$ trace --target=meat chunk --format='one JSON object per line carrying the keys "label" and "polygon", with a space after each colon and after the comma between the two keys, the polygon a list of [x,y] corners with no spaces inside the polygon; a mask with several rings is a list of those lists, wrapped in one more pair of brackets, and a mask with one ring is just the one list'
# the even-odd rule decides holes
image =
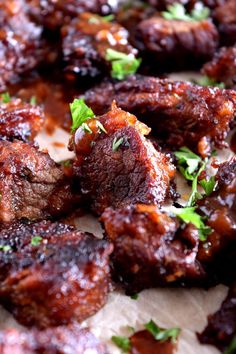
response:
{"label": "meat chunk", "polygon": [[10,222],[20,219],[25,218],[34,220],[41,219],[53,216],[58,216],[65,213],[71,209],[75,200],[72,194],[72,188],[71,183],[64,175],[61,167],[54,162],[47,153],[41,152],[34,146],[18,141],[11,142],[5,141],[0,141],[0,190],[1,194],[0,205],[0,222]]}
{"label": "meat chunk", "polygon": [[125,28],[116,23],[109,22],[100,17],[90,13],[82,13],[67,26],[62,28],[64,61],[66,66],[67,77],[71,78],[79,76],[83,76],[96,77],[110,70],[110,64],[106,59],[106,53],[108,48],[127,54],[136,56],[137,52],[128,42],[128,33]]}
{"label": "meat chunk", "polygon": [[216,22],[218,26],[219,31],[221,35],[221,42],[224,44],[229,45],[233,45],[236,41],[236,4],[235,0],[227,0],[226,2],[216,8],[213,13],[213,17]]}
{"label": "meat chunk", "polygon": [[116,12],[119,7],[125,0],[66,0],[56,0],[58,1],[50,0],[26,0],[28,4],[29,8],[29,12],[38,23],[42,24],[46,27],[50,29],[55,29],[67,23],[69,23],[71,18],[77,17],[80,13],[89,12],[102,15],[107,15],[110,13]]}
{"label": "meat chunk", "polygon": [[97,119],[92,119],[87,121],[89,126],[93,134],[85,133],[81,127],[76,132],[73,138],[74,148],[77,156],[77,160],[75,164],[75,172],[80,182],[82,194],[89,200],[92,211],[99,215],[109,206],[116,208],[136,203],[153,204],[159,205],[163,203],[168,193],[171,181],[175,173],[175,169],[168,156],[156,150],[150,141],[143,136],[150,131],[145,125],[137,121],[136,117],[118,108],[113,104],[111,111],[104,115],[98,118],[106,131],[101,131],[97,125]]}
{"label": "meat chunk", "polygon": [[199,67],[199,65],[212,57],[218,45],[218,33],[216,28],[210,20],[196,21],[172,20],[168,20],[158,16],[154,16],[141,22],[137,27],[136,32],[136,40],[135,45],[143,54],[145,62],[151,66],[151,70],[156,70],[159,72],[164,70],[184,68]]}
{"label": "meat chunk", "polygon": [[221,48],[219,52],[214,55],[213,60],[205,64],[202,71],[209,77],[214,79],[219,82],[224,82],[227,87],[236,89],[236,45],[230,47],[225,47]]}
{"label": "meat chunk", "polygon": [[35,137],[38,133],[42,127],[45,119],[44,114],[40,107],[29,104],[23,102],[19,99],[12,99],[7,103],[0,103],[0,139],[12,140],[16,139],[21,140],[25,142],[33,141]]}
{"label": "meat chunk", "polygon": [[200,281],[205,276],[204,272],[196,258],[199,241],[198,230],[191,224],[185,225],[185,228],[180,228],[177,220],[163,213],[155,206],[134,205],[114,210],[110,208],[103,213],[101,220],[103,221],[108,239],[114,244],[114,251],[111,257],[115,276],[115,278],[122,282],[128,293],[136,293],[143,289],[163,285],[169,285],[179,283]]}
{"label": "meat chunk", "polygon": [[0,301],[16,318],[19,322],[27,326],[45,327],[63,325],[75,321],[79,322],[92,315],[105,304],[109,288],[109,256],[113,247],[106,241],[96,239],[93,235],[77,231],[66,225],[44,221],[36,224],[14,224],[0,231],[0,242],[2,249],[0,256],[0,272],[1,276],[0,287]]}
{"label": "meat chunk", "polygon": [[86,92],[85,97],[85,101],[93,110],[97,115],[105,112],[114,98],[120,107],[132,113],[149,125],[152,129],[152,133],[157,136],[174,149],[186,145],[191,148],[198,151],[203,157],[209,150],[209,144],[221,147],[225,145],[225,139],[236,114],[236,92],[231,90],[222,90],[218,88],[203,87],[192,84],[189,82],[180,82],[150,77],[133,76],[122,82],[116,83],[106,82]]}
{"label": "meat chunk", "polygon": [[17,79],[19,75],[32,69],[42,60],[41,45],[41,35],[42,29],[29,20],[25,12],[25,3],[21,0],[10,0],[8,1],[1,1],[0,8],[0,22],[1,26],[0,37],[0,91],[5,90],[5,84],[9,82]]}
{"label": "meat chunk", "polygon": [[229,346],[235,335],[236,331],[236,284],[231,289],[226,299],[223,303],[220,309],[214,314],[208,317],[208,324],[202,333],[198,335],[200,342],[206,344],[211,344],[215,346],[220,350],[223,351]]}

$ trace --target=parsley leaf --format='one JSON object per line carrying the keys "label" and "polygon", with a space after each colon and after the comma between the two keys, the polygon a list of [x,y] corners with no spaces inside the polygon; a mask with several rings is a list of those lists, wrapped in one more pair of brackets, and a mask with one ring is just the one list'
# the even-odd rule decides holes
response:
{"label": "parsley leaf", "polygon": [[37,102],[36,97],[37,96],[32,96],[30,100],[30,104],[32,105],[36,105]]}
{"label": "parsley leaf", "polygon": [[122,80],[126,78],[126,76],[133,74],[137,71],[141,63],[141,59],[140,58],[136,58],[133,54],[128,54],[117,51],[110,48],[108,48],[106,52],[106,60],[110,62],[111,62],[112,68],[111,76],[119,80]]}
{"label": "parsley leaf", "polygon": [[199,233],[199,237],[201,241],[205,241],[207,236],[211,233],[212,229],[204,223],[204,217],[202,217],[195,211],[197,207],[187,207],[183,208],[175,209],[174,213],[180,220],[187,224],[191,223],[198,229]]}
{"label": "parsley leaf", "polygon": [[7,252],[11,250],[12,250],[11,246],[9,245],[0,245],[0,251]]}
{"label": "parsley leaf", "polygon": [[132,295],[129,297],[133,300],[137,300],[139,296],[138,292],[137,294]]}
{"label": "parsley leaf", "polygon": [[72,166],[72,160],[64,160],[59,162],[62,166],[67,167],[68,167]]}
{"label": "parsley leaf", "polygon": [[95,23],[93,24],[98,24],[101,22],[99,21],[109,22],[113,21],[115,18],[116,17],[112,14],[106,16],[102,16],[96,15],[91,16],[88,22],[92,24]]}
{"label": "parsley leaf", "polygon": [[9,103],[11,99],[11,98],[8,92],[3,93],[1,95],[1,99],[3,103]]}
{"label": "parsley leaf", "polygon": [[38,236],[34,236],[31,240],[31,245],[34,246],[39,246],[43,239],[42,237]]}
{"label": "parsley leaf", "polygon": [[107,131],[106,130],[100,121],[97,120],[96,123],[97,126],[100,130],[101,131],[105,133],[106,135],[107,133]]}
{"label": "parsley leaf", "polygon": [[149,321],[149,322],[145,324],[145,328],[152,334],[155,339],[159,341],[163,341],[170,340],[175,343],[180,333],[180,328],[177,328],[163,329],[157,326],[157,324],[152,320]]}
{"label": "parsley leaf", "polygon": [[112,149],[114,152],[117,151],[122,144],[124,140],[124,138],[122,137],[118,139],[119,138],[115,137],[112,143]]}
{"label": "parsley leaf", "polygon": [[208,197],[214,190],[216,184],[215,177],[213,176],[208,180],[204,179],[199,182],[200,186],[201,185],[205,192]]}
{"label": "parsley leaf", "polygon": [[236,335],[232,340],[229,346],[224,352],[223,354],[234,354],[236,351]]}
{"label": "parsley leaf", "polygon": [[200,162],[202,161],[201,158],[186,147],[181,147],[178,151],[174,153],[178,160],[178,163],[180,171],[187,180],[193,180],[193,174],[197,169]]}
{"label": "parsley leaf", "polygon": [[116,346],[120,348],[124,353],[128,353],[129,352],[131,348],[131,344],[129,338],[121,336],[112,336],[112,338],[111,338],[114,344],[116,344]]}
{"label": "parsley leaf", "polygon": [[81,127],[84,132],[87,133],[92,134],[92,130],[90,128],[87,123],[83,122],[85,123],[82,123]]}
{"label": "parsley leaf", "polygon": [[81,98],[79,99],[74,99],[73,103],[70,104],[70,108],[72,117],[72,125],[71,130],[74,131],[78,128],[89,118],[93,118],[95,115],[93,111],[88,107],[84,101],[85,100]]}
{"label": "parsley leaf", "polygon": [[194,21],[200,21],[205,19],[209,17],[210,13],[209,9],[205,7],[196,7],[192,10],[190,14],[187,13],[185,8],[182,4],[178,3],[174,3],[173,5],[169,5],[167,8],[168,11],[165,11],[161,13],[164,18],[168,20],[173,20]]}
{"label": "parsley leaf", "polygon": [[223,89],[225,88],[225,84],[222,82],[218,82],[214,80],[214,79],[207,76],[202,76],[201,78],[192,80],[192,82],[201,86],[213,86],[218,87]]}

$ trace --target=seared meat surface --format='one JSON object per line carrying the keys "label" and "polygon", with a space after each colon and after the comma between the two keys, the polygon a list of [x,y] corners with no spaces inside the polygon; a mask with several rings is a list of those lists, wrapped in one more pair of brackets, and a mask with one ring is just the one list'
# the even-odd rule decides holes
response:
{"label": "seared meat surface", "polygon": [[206,327],[202,333],[198,335],[200,342],[204,344],[210,344],[216,346],[219,350],[223,351],[229,346],[235,335],[236,331],[236,285],[234,284],[230,290],[228,295],[226,299],[221,306],[221,307],[215,314],[208,316],[208,323]]}
{"label": "seared meat surface", "polygon": [[89,200],[92,211],[99,215],[109,206],[116,208],[136,203],[151,204],[155,204],[159,205],[163,203],[169,191],[170,183],[173,178],[175,173],[175,169],[168,156],[156,150],[150,141],[143,136],[149,133],[150,129],[146,126],[138,121],[136,117],[118,108],[113,103],[111,111],[97,119],[103,125],[106,131],[101,131],[97,125],[97,120],[93,119],[87,121],[88,125],[92,131],[91,135],[80,127],[72,138],[72,142],[77,158],[74,166],[75,172],[80,183],[82,194]]}
{"label": "seared meat surface", "polygon": [[131,54],[135,56],[138,52],[128,42],[128,33],[125,28],[116,23],[109,22],[98,16],[91,13],[82,13],[67,26],[62,28],[63,46],[63,52],[66,69],[67,77],[71,78],[79,76],[95,77],[110,71],[111,65],[106,59],[106,53],[108,48],[127,54]]}
{"label": "seared meat surface", "polygon": [[113,247],[106,241],[97,239],[90,234],[77,231],[67,225],[56,223],[44,222],[34,224],[13,224],[0,231],[0,242],[2,249],[0,256],[0,301],[16,318],[19,322],[27,326],[47,327],[71,323],[73,321],[81,321],[95,313],[105,304],[109,288],[109,256]]}
{"label": "seared meat surface", "polygon": [[224,82],[227,88],[236,88],[236,45],[230,47],[223,47],[214,55],[213,60],[205,64],[202,70],[203,73],[219,82]]}
{"label": "seared meat surface", "polygon": [[18,99],[12,99],[7,103],[0,103],[0,139],[7,140],[12,140],[16,139],[21,140],[25,142],[29,141],[33,141],[35,137],[41,129],[43,125],[45,119],[43,111],[37,106],[22,102],[22,100]]}
{"label": "seared meat surface", "polygon": [[131,76],[126,81],[116,83],[106,82],[86,92],[85,97],[85,101],[93,110],[97,114],[101,114],[105,112],[114,98],[117,102],[118,106],[134,114],[141,120],[148,124],[152,129],[152,133],[158,137],[174,149],[186,145],[191,148],[197,150],[201,155],[206,156],[210,150],[210,144],[219,147],[225,146],[225,139],[236,114],[236,92],[232,90],[222,90],[216,87],[203,87],[195,85],[189,82],[181,82],[164,79],[158,79],[153,77]]}
{"label": "seared meat surface", "polygon": [[5,85],[11,81],[18,79],[19,74],[21,74],[35,68],[42,59],[41,38],[41,28],[30,21],[25,12],[25,5],[23,0],[10,0],[6,1],[1,1],[0,6],[0,22],[1,26],[0,37],[0,91],[4,90],[7,87]]}
{"label": "seared meat surface", "polygon": [[216,22],[218,26],[219,31],[221,35],[221,41],[222,43],[227,45],[231,45],[235,44],[236,40],[236,4],[235,0],[226,0],[225,3],[224,3],[216,8],[213,13],[213,17]]}
{"label": "seared meat surface", "polygon": [[218,33],[216,28],[210,20],[196,21],[172,20],[168,20],[158,16],[154,16],[143,21],[137,26],[136,33],[136,38],[135,45],[142,53],[145,59],[150,66],[152,71],[153,70],[163,71],[164,69],[175,68],[184,68],[185,70],[190,67],[195,67],[212,57],[218,45]]}
{"label": "seared meat surface", "polygon": [[72,193],[71,181],[68,181],[64,175],[61,167],[54,162],[47,153],[41,152],[35,146],[18,141],[11,142],[5,141],[0,141],[0,189],[1,193],[0,208],[0,222],[10,222],[24,218],[34,220],[46,218],[63,214],[70,210],[73,206],[75,199]]}
{"label": "seared meat surface", "polygon": [[197,282],[205,277],[204,271],[196,258],[199,241],[198,231],[193,225],[189,224],[181,228],[177,220],[163,213],[155,206],[140,205],[126,206],[115,210],[110,208],[105,210],[101,219],[103,221],[108,239],[114,244],[114,251],[111,258],[113,266],[115,278],[122,282],[128,293],[135,293],[146,288],[171,284],[189,282]]}
{"label": "seared meat surface", "polygon": [[36,329],[25,331],[19,331],[13,328],[6,330],[0,332],[0,352],[3,354],[83,354],[87,352],[90,352],[94,354],[108,354],[106,349],[92,333],[90,333],[88,329],[82,329],[77,325],[73,325],[69,326],[63,326],[55,328],[50,328],[40,331]]}

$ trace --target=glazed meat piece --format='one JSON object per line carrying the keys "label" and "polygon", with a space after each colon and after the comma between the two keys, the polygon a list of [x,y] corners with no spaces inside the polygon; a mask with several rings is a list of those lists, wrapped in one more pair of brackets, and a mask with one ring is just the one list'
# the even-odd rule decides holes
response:
{"label": "glazed meat piece", "polygon": [[[236,284],[230,290],[228,295],[226,299],[221,306],[221,307],[215,314],[208,316],[208,323],[206,327],[202,333],[198,335],[200,342],[204,344],[211,344],[215,346],[223,352],[230,344],[234,337],[236,332]],[[233,351],[229,353],[235,353]]]}
{"label": "glazed meat piece", "polygon": [[85,77],[83,76],[94,77],[99,76],[103,73],[109,72],[111,65],[106,59],[106,53],[109,48],[123,53],[136,55],[138,51],[128,44],[128,33],[125,28],[116,23],[109,22],[98,16],[90,13],[82,13],[67,26],[62,28],[63,46],[64,61],[65,61],[67,77],[71,78],[79,76]]}
{"label": "glazed meat piece", "polygon": [[204,156],[210,151],[210,144],[220,147],[225,145],[225,139],[236,114],[236,92],[217,88],[197,86],[189,82],[178,82],[150,77],[133,76],[122,82],[116,83],[106,82],[86,92],[85,97],[85,101],[93,110],[97,114],[104,113],[114,98],[120,107],[132,113],[149,125],[152,129],[152,133],[169,145],[174,149],[185,145],[197,151]]}
{"label": "glazed meat piece", "polygon": [[109,256],[113,247],[106,241],[97,239],[90,234],[77,231],[66,225],[44,221],[36,224],[12,224],[0,231],[0,242],[2,249],[0,256],[0,272],[1,276],[0,287],[0,301],[16,318],[22,324],[28,326],[36,326],[42,328],[67,324],[75,321],[79,322],[94,314],[105,304],[109,288]]}
{"label": "glazed meat piece", "polygon": [[107,15],[110,13],[116,12],[123,2],[126,2],[123,0],[66,0],[56,0],[58,1],[50,0],[26,0],[29,6],[29,12],[34,19],[39,23],[45,26],[50,29],[55,29],[67,23],[69,23],[71,18],[77,17],[80,13],[87,12],[91,12],[97,14],[103,15]]}
{"label": "glazed meat piece", "polygon": [[213,13],[213,17],[217,24],[219,31],[221,35],[221,41],[223,44],[230,45],[234,45],[236,41],[236,4],[235,0],[227,0],[227,1],[215,9]]}
{"label": "glazed meat piece", "polygon": [[218,45],[218,33],[216,28],[210,20],[196,21],[172,20],[168,20],[158,16],[154,16],[141,22],[137,27],[136,32],[136,38],[135,45],[140,51],[143,54],[145,63],[151,66],[151,70],[158,70],[158,72],[165,70],[181,68],[199,67],[199,65],[212,57]]}
{"label": "glazed meat piece", "polygon": [[58,216],[67,212],[74,206],[75,198],[72,194],[72,188],[71,183],[64,175],[61,167],[54,162],[47,153],[41,152],[34,146],[18,141],[11,142],[5,141],[0,141],[0,189],[1,193],[0,208],[0,222],[10,222],[20,219],[25,218],[34,220],[41,219],[53,216]]}
{"label": "glazed meat piece", "polygon": [[[87,199],[93,212],[99,215],[109,206],[116,208],[137,203],[161,205],[167,196],[170,189],[170,185],[175,173],[175,169],[168,156],[156,150],[150,141],[143,136],[149,133],[150,129],[146,126],[138,121],[136,117],[118,108],[113,103],[111,111],[102,116],[97,119],[91,119],[87,121],[89,126],[92,131],[92,134],[87,133],[80,127],[72,138],[72,144],[74,147],[77,158],[74,166],[75,172],[80,183],[82,193]],[[101,131],[97,125],[98,119],[103,126],[105,130]]]}
{"label": "glazed meat piece", "polygon": [[26,72],[36,67],[42,59],[41,39],[41,27],[37,26],[29,20],[24,11],[25,7],[23,0],[10,0],[8,1],[1,1],[0,6],[0,22],[1,26],[0,37],[0,91],[5,90],[5,84],[18,78],[18,75]]}
{"label": "glazed meat piece", "polygon": [[214,55],[213,60],[205,64],[202,70],[203,73],[219,82],[224,82],[227,88],[236,88],[236,45],[230,47],[225,47],[221,48],[219,52]]}
{"label": "glazed meat piece", "polygon": [[21,331],[12,328],[0,332],[0,353],[3,354],[83,354],[87,352],[90,352],[94,354],[108,354],[108,353],[104,345],[100,343],[98,339],[87,329],[81,329],[77,324],[72,326],[63,326],[55,328],[50,328],[40,331],[35,329],[26,331]]}
{"label": "glazed meat piece", "polygon": [[196,258],[199,241],[198,230],[191,224],[185,225],[184,228],[179,227],[178,221],[161,212],[157,207],[144,205],[135,205],[122,208],[116,210],[109,208],[104,212],[101,219],[104,224],[107,237],[114,245],[114,251],[111,257],[115,276],[116,279],[122,282],[128,293],[136,293],[143,289],[157,286],[170,285],[178,283],[193,282],[197,282],[204,278],[204,272]]}
{"label": "glazed meat piece", "polygon": [[20,99],[12,99],[7,103],[0,103],[0,139],[12,140],[16,139],[24,141],[33,141],[35,137],[38,133],[42,127],[45,119],[43,111],[37,106],[22,102]]}

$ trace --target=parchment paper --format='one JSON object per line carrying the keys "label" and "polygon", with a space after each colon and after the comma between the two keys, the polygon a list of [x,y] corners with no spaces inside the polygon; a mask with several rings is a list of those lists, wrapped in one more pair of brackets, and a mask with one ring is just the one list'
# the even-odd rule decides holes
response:
{"label": "parchment paper", "polygon": [[[131,335],[129,327],[133,327],[137,330],[142,329],[144,324],[152,319],[159,325],[163,327],[179,327],[182,329],[179,342],[178,354],[215,354],[220,352],[211,346],[200,345],[196,339],[195,332],[203,329],[207,322],[207,315],[214,312],[219,308],[227,293],[227,287],[220,285],[207,291],[200,289],[156,289],[146,290],[140,293],[137,300],[133,300],[120,291],[115,291],[109,295],[108,303],[96,314],[84,322],[82,326],[89,326],[94,334],[107,344],[111,354],[120,354],[120,350],[112,344],[110,339],[112,335]],[[37,139],[41,148],[48,150],[52,158],[59,161],[73,157],[73,154],[66,149],[69,135],[61,129],[57,128],[53,136],[48,136],[45,131],[39,135]],[[76,220],[76,224],[79,229],[92,232],[98,237],[102,237],[102,230],[101,226],[93,216],[89,215],[80,218]],[[6,328],[12,326],[20,327],[8,312],[0,307],[0,329]],[[178,192],[185,194],[188,190],[186,184],[181,178],[178,178]],[[230,151],[226,149],[220,152],[220,159],[225,160],[231,155]],[[185,75],[171,75],[175,79],[184,79]],[[64,143],[64,147],[57,148],[54,144],[56,142]],[[193,77],[193,74],[187,74],[186,77]]]}

